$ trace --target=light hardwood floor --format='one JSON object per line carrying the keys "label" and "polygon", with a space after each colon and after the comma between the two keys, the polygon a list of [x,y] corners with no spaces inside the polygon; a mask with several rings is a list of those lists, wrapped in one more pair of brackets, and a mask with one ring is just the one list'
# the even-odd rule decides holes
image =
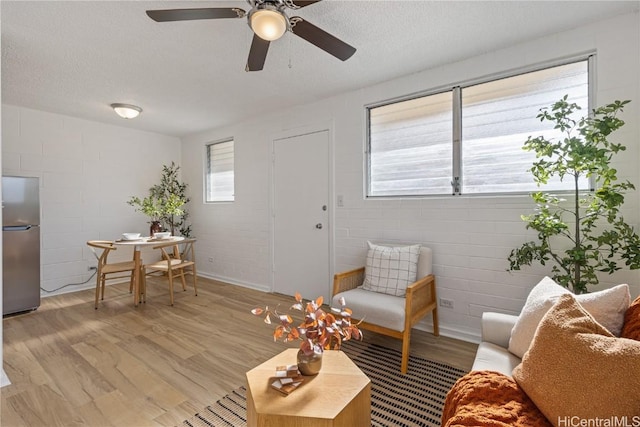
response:
{"label": "light hardwood floor", "polygon": [[[272,328],[250,313],[251,308],[263,305],[289,307],[292,303],[292,297],[266,293],[205,279],[198,279],[199,295],[195,297],[191,288],[175,294],[175,306],[169,306],[168,285],[160,278],[150,279],[147,302],[134,309],[127,283],[109,286],[98,310],[93,307],[93,291],[89,290],[42,299],[42,306],[35,312],[4,319],[4,369],[13,384],[0,389],[1,404],[0,421],[1,426],[172,426],[178,424],[245,382],[245,372],[282,351],[285,346],[282,342],[274,343],[271,337]],[[426,332],[413,330],[411,353],[415,355],[448,363],[466,370],[470,369],[477,345],[443,337],[434,337]],[[400,350],[400,341],[365,331],[365,340]]]}

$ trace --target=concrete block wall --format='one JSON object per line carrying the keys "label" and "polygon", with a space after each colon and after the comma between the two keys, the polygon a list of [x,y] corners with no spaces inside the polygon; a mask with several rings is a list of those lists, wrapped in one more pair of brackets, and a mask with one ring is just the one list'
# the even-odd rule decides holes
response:
{"label": "concrete block wall", "polygon": [[[640,114],[640,27],[638,14],[630,14],[490,53],[364,89],[350,96],[351,107],[336,115],[336,130],[352,126],[349,122],[356,122],[360,132],[352,141],[336,140],[336,196],[343,196],[345,208],[336,208],[336,240],[335,249],[336,271],[346,270],[362,264],[366,251],[366,241],[421,242],[434,250],[434,270],[437,280],[439,297],[453,301],[453,309],[440,307],[440,319],[444,334],[477,341],[482,311],[496,311],[515,314],[519,313],[530,290],[550,269],[538,265],[519,272],[507,272],[509,251],[536,236],[526,230],[519,215],[533,212],[534,205],[528,196],[479,197],[465,196],[394,200],[363,200],[365,167],[363,156],[366,123],[361,106],[429,89],[586,52],[596,52],[596,105],[602,105],[617,99],[632,99],[623,116],[627,123],[614,137],[628,149],[614,160],[621,179],[627,179],[639,186],[640,136],[639,120]],[[632,296],[640,295],[640,274],[636,271],[623,270],[611,276],[603,276],[598,289],[621,283],[630,283]],[[640,193],[636,191],[627,195],[623,216],[638,229],[640,220]],[[428,321],[421,325],[429,330]]]}
{"label": "concrete block wall", "polygon": [[[365,157],[365,105],[523,67],[589,52],[597,53],[596,106],[618,99],[633,99],[623,115],[628,124],[616,135],[628,150],[616,160],[620,178],[628,179],[640,187],[640,129],[637,119],[640,115],[640,19],[635,13],[572,29],[497,51],[482,54],[460,62],[414,74],[327,99],[183,138],[182,153],[184,178],[190,185],[195,199],[201,200],[205,143],[232,136],[236,141],[236,202],[211,205],[193,204],[194,231],[200,239],[198,248],[200,273],[239,284],[267,290],[272,288],[270,264],[272,245],[269,232],[270,216],[270,145],[275,135],[297,128],[325,128],[329,122],[333,137],[331,227],[332,231],[331,264],[335,272],[364,265],[367,241],[416,242],[432,247],[439,297],[453,301],[453,308],[440,308],[442,334],[472,340],[479,340],[481,312],[490,310],[511,313],[519,312],[529,291],[550,270],[539,266],[515,273],[506,272],[508,252],[533,237],[525,228],[519,215],[533,211],[533,204],[527,196],[471,197],[460,196],[417,199],[364,199]],[[603,278],[601,288],[624,282],[630,283],[632,296],[640,294],[640,273],[624,270]],[[640,221],[640,195],[636,192],[628,195],[624,213],[626,220],[637,225]],[[337,196],[344,198],[344,207],[337,207]],[[428,321],[421,326],[428,330]]]}
{"label": "concrete block wall", "polygon": [[[70,283],[80,283],[89,279],[88,266],[96,266],[96,259],[85,244],[87,240],[100,239],[115,240],[124,232],[140,232],[148,236],[149,228],[145,215],[136,212],[126,202],[132,195],[145,196],[151,186],[159,181],[163,164],[180,163],[180,140],[177,138],[84,120],[66,116],[8,105],[2,105],[2,175],[40,177],[41,217],[41,287],[47,290],[53,290]],[[83,285],[70,286],[55,292],[42,292],[43,296],[95,287],[95,278]],[[113,255],[113,260],[131,259],[131,248],[120,248]]]}

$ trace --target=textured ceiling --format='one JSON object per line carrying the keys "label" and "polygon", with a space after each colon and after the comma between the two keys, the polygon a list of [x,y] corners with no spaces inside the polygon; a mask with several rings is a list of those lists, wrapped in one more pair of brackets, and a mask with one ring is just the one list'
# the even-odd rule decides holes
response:
{"label": "textured ceiling", "polygon": [[[201,7],[238,7],[249,10],[245,1],[0,1],[2,41],[2,102],[170,135],[181,136],[239,121],[277,109],[287,108],[508,46],[523,41],[638,9],[640,1],[470,1],[353,1],[325,0],[289,14],[300,16],[359,49],[350,60],[342,62],[291,33],[271,44],[264,71],[249,73],[244,71],[252,34],[244,19],[231,19],[157,23],[147,17],[144,10]],[[132,103],[145,109],[138,119],[126,121],[118,118],[108,106],[115,102]]]}

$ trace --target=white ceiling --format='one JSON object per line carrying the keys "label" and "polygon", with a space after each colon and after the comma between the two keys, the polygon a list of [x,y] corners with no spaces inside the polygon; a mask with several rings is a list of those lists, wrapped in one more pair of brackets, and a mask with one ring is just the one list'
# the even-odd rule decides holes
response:
{"label": "white ceiling", "polygon": [[[238,7],[249,10],[245,1],[4,1],[0,1],[2,49],[2,102],[6,103],[175,136],[182,136],[246,119],[274,109],[284,109],[508,46],[526,40],[639,9],[640,1],[357,1],[325,0],[289,14],[300,16],[357,48],[356,54],[346,62],[342,62],[291,33],[271,44],[264,71],[248,73],[244,71],[252,34],[244,19],[231,19],[157,23],[146,16],[145,10],[200,7]],[[139,105],[144,111],[138,119],[126,121],[117,117],[109,107],[114,101]]]}

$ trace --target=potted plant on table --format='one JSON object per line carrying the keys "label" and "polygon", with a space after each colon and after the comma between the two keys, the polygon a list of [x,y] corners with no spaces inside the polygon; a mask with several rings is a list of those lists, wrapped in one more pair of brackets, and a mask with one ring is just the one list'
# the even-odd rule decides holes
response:
{"label": "potted plant on table", "polygon": [[295,327],[293,318],[289,314],[277,312],[277,308],[270,311],[268,306],[263,309],[259,307],[250,311],[255,315],[260,316],[264,315],[264,322],[271,325],[273,316],[279,323],[273,333],[274,341],[280,340],[287,342],[298,340],[302,341],[297,356],[297,362],[298,368],[303,375],[316,375],[321,369],[323,351],[331,349],[338,350],[343,342],[353,338],[361,340],[363,336],[357,325],[351,323],[352,311],[345,306],[344,298],[340,300],[341,308],[331,308],[328,313],[322,309],[323,297],[319,297],[315,300],[311,300],[305,303],[300,294],[296,292],[295,303],[289,308],[304,313],[302,321]]}
{"label": "potted plant on table", "polygon": [[159,219],[162,215],[162,204],[155,196],[149,196],[142,199],[136,196],[132,196],[130,200],[126,202],[135,208],[136,212],[141,212],[150,218],[150,236],[153,237],[154,233],[156,232],[163,231]]}
{"label": "potted plant on table", "polygon": [[[152,237],[157,232],[164,231],[160,219],[162,218],[180,216],[183,212],[182,207],[186,202],[175,194],[171,194],[165,198],[161,198],[154,195],[150,195],[142,199],[134,195],[127,203],[132,206],[134,206],[136,211],[142,212],[150,218],[150,236]],[[173,223],[171,223],[171,234],[174,235]]]}
{"label": "potted plant on table", "polygon": [[[510,270],[519,270],[523,266],[537,262],[544,266],[549,261],[552,265],[553,280],[577,293],[587,292],[587,287],[599,283],[597,272],[612,273],[622,268],[618,265],[623,263],[630,269],[640,269],[640,238],[620,214],[625,192],[635,188],[629,181],[617,182],[617,170],[610,165],[613,154],[626,150],[624,146],[609,140],[610,134],[625,124],[617,115],[629,101],[617,101],[594,110],[590,116],[575,119],[574,113],[581,108],[577,104],[568,102],[566,96],[548,108],[544,108],[537,117],[542,121],[550,121],[562,134],[562,138],[529,137],[522,149],[535,152],[537,159],[530,170],[538,186],[546,184],[551,177],[556,176],[562,179],[570,179],[573,184],[568,201],[561,196],[542,191],[536,192],[531,195],[537,206],[536,213],[522,216],[527,229],[536,230],[538,240],[527,242],[512,251],[509,257]],[[578,180],[591,177],[596,183],[595,190],[581,190]]]}

